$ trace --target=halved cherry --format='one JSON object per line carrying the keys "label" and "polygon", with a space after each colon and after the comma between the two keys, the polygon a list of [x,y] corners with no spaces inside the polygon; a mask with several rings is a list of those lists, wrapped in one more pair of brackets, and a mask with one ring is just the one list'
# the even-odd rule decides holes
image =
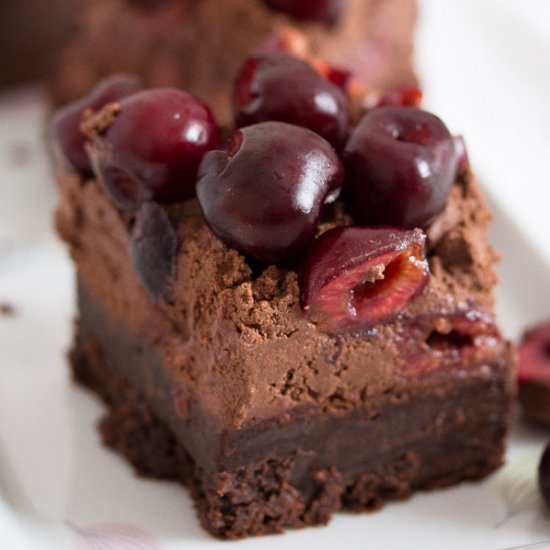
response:
{"label": "halved cherry", "polygon": [[347,331],[358,332],[393,318],[422,291],[429,278],[429,267],[425,255],[425,234],[419,230],[408,230],[392,227],[369,227],[349,226],[334,228],[324,233],[316,240],[306,261],[301,279],[301,303],[307,317],[328,332],[337,333]]}

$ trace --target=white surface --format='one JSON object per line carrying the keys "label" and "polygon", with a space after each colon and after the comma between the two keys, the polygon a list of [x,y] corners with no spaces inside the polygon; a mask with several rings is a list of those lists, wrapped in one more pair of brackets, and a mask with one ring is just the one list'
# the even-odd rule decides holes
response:
{"label": "white surface", "polygon": [[[534,470],[539,450],[550,434],[516,423],[509,451],[510,465],[488,481],[420,495],[407,502],[389,504],[383,512],[369,515],[338,514],[327,528],[313,528],[284,535],[224,544],[210,538],[198,526],[187,493],[175,484],[136,480],[125,462],[99,445],[94,425],[103,409],[91,396],[70,384],[64,354],[70,342],[74,304],[72,272],[66,253],[51,231],[51,211],[56,199],[38,129],[45,116],[45,98],[35,89],[4,97],[0,102],[0,301],[14,304],[16,315],[0,318],[0,550],[128,549],[169,550],[220,548],[295,548],[430,549],[503,549],[550,539],[550,518],[541,505],[534,484]],[[420,30],[418,54],[429,107],[443,117],[455,132],[465,134],[473,163],[482,179],[497,211],[492,240],[506,254],[501,266],[502,284],[498,292],[500,319],[508,335],[515,337],[526,325],[550,315],[550,245],[547,210],[550,197],[550,108],[550,4],[545,0],[522,2],[507,0],[425,0]]]}

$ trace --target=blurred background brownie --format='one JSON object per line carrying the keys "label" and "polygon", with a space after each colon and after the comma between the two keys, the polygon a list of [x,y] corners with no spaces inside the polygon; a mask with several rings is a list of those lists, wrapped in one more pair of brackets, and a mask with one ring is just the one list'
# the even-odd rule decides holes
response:
{"label": "blurred background brownie", "polygon": [[83,0],[72,0],[68,2],[63,0],[1,0],[0,5],[0,87],[6,87],[41,79],[50,75],[56,63],[62,48],[76,28],[77,16],[83,3]]}
{"label": "blurred background brownie", "polygon": [[261,0],[233,0],[227,3],[216,0],[165,0],[157,2],[131,0],[98,0],[87,2],[80,21],[81,27],[64,49],[53,84],[53,95],[60,104],[73,100],[88,92],[99,79],[114,72],[137,73],[149,86],[174,86],[184,88],[207,102],[222,125],[226,125],[230,117],[230,89],[234,76],[245,58],[253,51],[264,48],[289,50],[294,54],[315,56],[339,68],[351,72],[363,91],[391,89],[416,83],[412,69],[413,31],[416,18],[416,4],[414,0],[350,0],[337,6],[327,19],[297,17],[289,13],[284,2]]}

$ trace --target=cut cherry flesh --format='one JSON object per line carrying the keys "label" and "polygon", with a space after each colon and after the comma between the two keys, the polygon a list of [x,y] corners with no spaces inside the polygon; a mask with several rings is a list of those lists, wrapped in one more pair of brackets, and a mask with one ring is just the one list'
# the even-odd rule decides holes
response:
{"label": "cut cherry flesh", "polygon": [[137,212],[135,222],[132,228],[130,243],[130,257],[139,280],[155,300],[163,298],[170,303],[174,301],[170,285],[171,281],[175,274],[178,245],[178,240],[176,232],[164,208],[159,204],[152,202],[147,202]]}
{"label": "cut cherry flesh", "polygon": [[336,20],[340,14],[345,0],[265,0],[270,7],[278,11],[284,12],[293,17],[301,19],[318,20],[328,22],[332,22]]}
{"label": "cut cherry flesh", "polygon": [[348,128],[348,99],[341,87],[331,82],[306,62],[284,53],[263,53],[250,58],[244,64],[236,80],[234,91],[233,104],[236,126],[241,127],[264,121],[275,120],[306,127],[322,136],[337,148],[341,148],[347,136]]}
{"label": "cut cherry flesh", "polygon": [[129,75],[119,74],[104,79],[86,96],[77,101],[63,107],[56,112],[52,119],[51,126],[52,136],[62,156],[71,168],[84,175],[89,175],[91,171],[90,161],[84,147],[87,138],[80,129],[83,113],[87,110],[98,110],[108,103],[118,101],[143,89],[142,85],[137,77]]}
{"label": "cut cherry flesh", "polygon": [[518,381],[520,386],[525,383],[544,383],[549,386],[548,390],[550,398],[550,321],[541,324],[537,327],[526,332],[519,347]]}
{"label": "cut cherry flesh", "polygon": [[550,441],[546,446],[539,463],[538,472],[538,483],[540,491],[547,505],[550,506]]}
{"label": "cut cherry flesh", "polygon": [[343,194],[358,222],[368,224],[389,224],[409,228],[426,226],[443,208],[456,176],[457,162],[454,140],[443,122],[433,115],[415,107],[378,107],[366,114],[355,129],[346,145],[343,155],[346,172]]}
{"label": "cut cherry flesh", "polygon": [[120,101],[120,110],[112,123],[95,138],[89,150],[94,171],[117,206],[126,210],[134,210],[147,201],[172,202],[187,199],[194,195],[197,170],[204,153],[219,146],[218,130],[210,110],[201,102],[186,92],[169,88],[161,88],[140,92]]}
{"label": "cut cherry flesh", "polygon": [[444,315],[433,315],[426,317],[425,322],[432,322],[433,329],[426,342],[432,347],[441,347],[437,344],[456,342],[458,346],[468,344],[475,345],[477,338],[500,337],[499,332],[492,319],[486,312],[476,309],[469,309],[452,313],[448,313]]}
{"label": "cut cherry flesh", "polygon": [[364,331],[379,323],[393,319],[415,297],[422,291],[429,278],[429,269],[424,250],[426,237],[422,232],[390,227],[367,227],[349,226],[331,229],[320,236],[314,244],[305,262],[300,284],[302,306],[306,316],[326,331],[334,333]]}
{"label": "cut cherry flesh", "polygon": [[342,165],[330,144],[316,134],[307,129],[280,122],[265,122],[237,130],[234,134],[227,151],[213,151],[206,154],[200,167],[197,185],[197,195],[206,220],[215,234],[228,245],[261,261],[272,263],[284,263],[296,259],[307,247],[314,237],[322,208],[338,192],[343,176]]}

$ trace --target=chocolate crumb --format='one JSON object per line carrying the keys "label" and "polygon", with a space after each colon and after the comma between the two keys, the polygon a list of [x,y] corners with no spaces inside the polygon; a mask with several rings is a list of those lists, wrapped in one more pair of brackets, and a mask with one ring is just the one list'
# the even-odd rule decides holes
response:
{"label": "chocolate crumb", "polygon": [[1,316],[12,317],[16,315],[16,311],[15,307],[11,304],[7,302],[0,302],[0,314]]}
{"label": "chocolate crumb", "polygon": [[121,109],[120,103],[116,102],[106,104],[100,111],[94,111],[89,108],[84,111],[83,116],[83,120],[80,126],[81,131],[91,140],[102,134],[114,121]]}

